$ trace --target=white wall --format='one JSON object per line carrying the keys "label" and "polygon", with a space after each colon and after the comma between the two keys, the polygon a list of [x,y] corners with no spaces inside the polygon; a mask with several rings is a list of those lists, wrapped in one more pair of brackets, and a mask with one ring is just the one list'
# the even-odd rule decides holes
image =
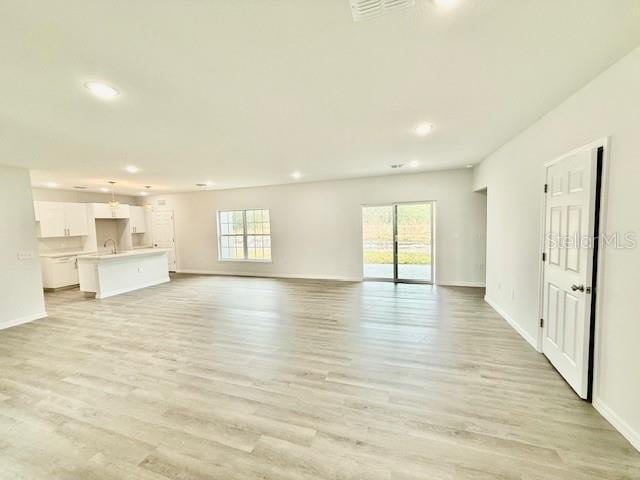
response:
{"label": "white wall", "polygon": [[[489,157],[475,169],[474,188],[488,187],[487,278],[487,297],[516,323],[526,336],[538,338],[538,292],[541,189],[544,183],[544,163],[566,152],[606,136],[610,136],[609,185],[605,212],[606,216],[605,233],[640,231],[639,195],[640,189],[640,48],[638,48]],[[605,247],[603,280],[597,291],[603,314],[599,319],[599,354],[594,405],[640,449],[640,294],[640,250],[618,250]]]}
{"label": "white wall", "polygon": [[[29,170],[0,166],[0,217],[2,224],[0,232],[0,329],[46,316],[36,234],[36,228],[29,174]],[[18,260],[18,252],[31,252],[33,259]]]}
{"label": "white wall", "polygon": [[[293,184],[278,186],[176,194],[152,197],[154,209],[164,208],[157,203],[165,200],[167,209],[174,209],[175,217],[178,271],[191,271],[358,280],[362,278],[362,242],[361,205],[366,204],[435,200],[437,216],[436,235],[437,282],[442,283],[484,285],[484,260],[485,196],[472,192],[472,171],[462,170],[333,181]],[[217,253],[216,210],[268,207],[271,213],[273,260],[272,264],[254,263],[219,262]]]}

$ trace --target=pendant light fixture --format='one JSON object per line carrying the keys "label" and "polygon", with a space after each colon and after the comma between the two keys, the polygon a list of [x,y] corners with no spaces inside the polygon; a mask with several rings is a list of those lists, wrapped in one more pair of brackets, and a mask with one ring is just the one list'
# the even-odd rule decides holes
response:
{"label": "pendant light fixture", "polygon": [[119,203],[115,198],[115,192],[114,185],[118,182],[112,181],[108,181],[108,182],[111,186],[111,201],[108,202],[109,207],[111,208],[114,213],[118,210],[120,204]]}

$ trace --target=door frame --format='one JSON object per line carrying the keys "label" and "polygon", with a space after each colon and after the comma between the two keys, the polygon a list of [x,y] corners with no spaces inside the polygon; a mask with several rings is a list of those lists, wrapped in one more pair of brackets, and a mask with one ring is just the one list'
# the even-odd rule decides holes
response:
{"label": "door frame", "polygon": [[[362,249],[363,241],[362,228],[362,212],[364,208],[371,207],[392,207],[393,248],[393,278],[363,277],[363,281],[372,281],[396,283],[422,284],[435,285],[436,273],[436,200],[426,200],[424,201],[417,201],[365,204],[361,205],[360,219],[361,233],[360,237],[361,255],[361,272],[364,272],[364,252]],[[431,235],[431,280],[425,280],[403,279],[398,278],[398,265],[397,224],[397,207],[400,205],[419,205],[421,204],[431,204],[431,217],[430,221]]]}
{"label": "door frame", "polygon": [[[601,295],[598,294],[603,285],[604,255],[599,240],[595,239],[592,262],[592,296],[590,318],[588,389],[588,396],[586,401],[592,402],[594,396],[597,392],[599,368],[599,359],[601,331],[602,305]],[[547,168],[580,151],[591,150],[596,157],[596,178],[593,186],[594,190],[595,209],[594,228],[601,236],[606,230],[606,222],[607,200],[610,157],[610,137],[606,136],[570,151],[544,164],[544,177],[546,182]],[[539,273],[538,278],[539,292],[538,319],[544,319],[544,285],[545,263],[541,254],[545,251],[546,208],[547,196],[541,188],[540,236],[539,241]],[[540,322],[537,334],[537,351],[543,353],[543,328]],[[602,149],[601,154],[597,151]]]}

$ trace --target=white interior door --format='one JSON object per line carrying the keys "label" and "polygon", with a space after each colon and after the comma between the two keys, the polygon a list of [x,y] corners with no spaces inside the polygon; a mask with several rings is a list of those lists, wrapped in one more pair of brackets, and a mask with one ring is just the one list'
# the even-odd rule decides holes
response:
{"label": "white interior door", "polygon": [[589,344],[591,309],[591,283],[593,263],[593,244],[592,239],[595,221],[595,189],[597,150],[589,146],[560,158],[547,167],[547,187],[545,217],[545,255],[543,287],[543,352],[580,397],[588,398]]}
{"label": "white interior door", "polygon": [[169,271],[176,271],[175,238],[173,215],[173,211],[160,211],[156,212],[153,212],[152,221],[152,231],[154,247],[171,249],[168,254]]}

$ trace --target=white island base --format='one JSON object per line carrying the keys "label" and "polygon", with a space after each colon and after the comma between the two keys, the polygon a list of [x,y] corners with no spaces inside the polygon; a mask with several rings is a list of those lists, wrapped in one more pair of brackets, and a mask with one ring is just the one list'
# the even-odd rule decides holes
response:
{"label": "white island base", "polygon": [[101,299],[170,281],[168,269],[167,249],[149,248],[123,252],[115,254],[98,254],[79,256],[78,261],[79,278],[81,291],[95,294],[96,299]]}

